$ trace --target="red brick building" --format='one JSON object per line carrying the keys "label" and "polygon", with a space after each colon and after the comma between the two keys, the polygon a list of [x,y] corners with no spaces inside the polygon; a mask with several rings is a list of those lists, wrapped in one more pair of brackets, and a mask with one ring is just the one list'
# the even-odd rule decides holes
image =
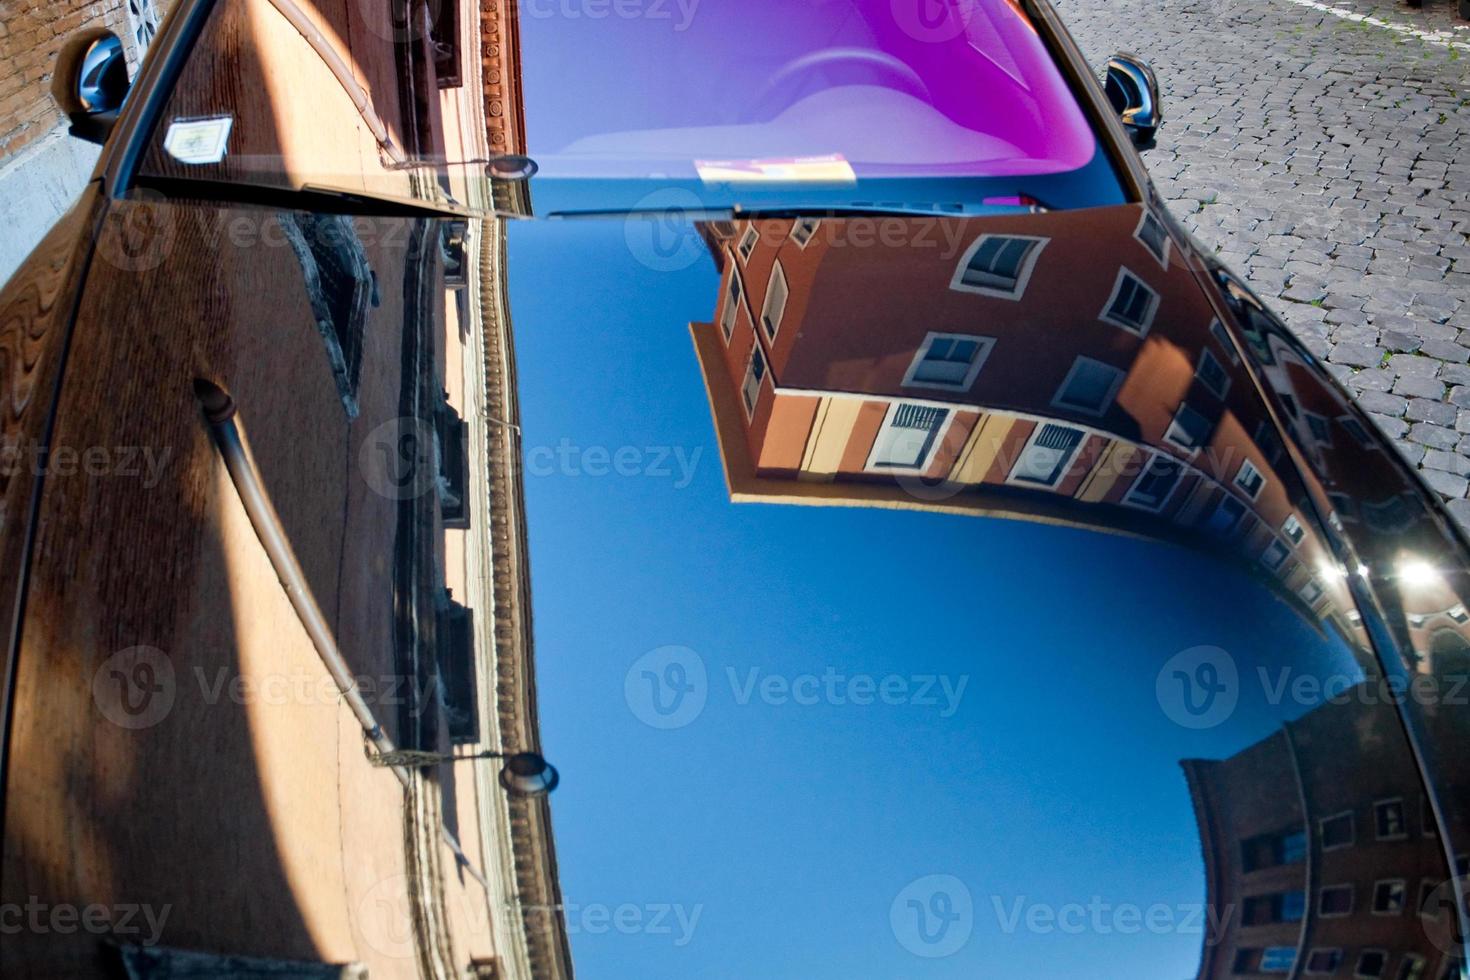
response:
{"label": "red brick building", "polygon": [[1137,205],[1074,212],[953,219],[746,222],[705,225],[704,233],[722,273],[714,322],[691,325],[717,423],[731,493],[736,500],[880,504],[1065,522],[1218,546],[1222,542],[1299,606],[1354,637],[1360,631],[1343,583],[1303,511],[1305,496],[1230,338],[1157,218]]}
{"label": "red brick building", "polygon": [[[1221,923],[1204,944],[1199,978],[1269,975],[1293,975],[1436,980],[1460,976],[1450,937],[1454,935],[1452,894],[1432,808],[1419,780],[1417,768],[1402,740],[1364,740],[1358,736],[1370,712],[1386,710],[1365,689],[1318,708],[1269,737],[1224,760],[1186,760],[1182,763],[1196,813],[1205,863],[1211,922]],[[1360,746],[1354,753],[1340,751],[1347,744]],[[1457,856],[1458,872],[1464,872],[1464,856]]]}

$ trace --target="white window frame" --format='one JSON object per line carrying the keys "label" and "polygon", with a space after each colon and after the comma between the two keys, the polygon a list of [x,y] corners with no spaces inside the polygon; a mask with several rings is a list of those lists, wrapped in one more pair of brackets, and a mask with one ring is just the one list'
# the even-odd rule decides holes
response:
{"label": "white window frame", "polygon": [[[954,406],[940,406],[925,402],[899,399],[890,403],[878,432],[875,436],[864,466],[864,472],[907,475],[921,474],[927,471],[944,442],[957,414]],[[897,411],[904,405],[915,405],[926,408],[935,408],[946,413],[923,459],[913,467],[890,466],[880,466],[876,463],[879,446],[883,436],[890,428]]]}
{"label": "white window frame", "polygon": [[1187,401],[1182,401],[1172,416],[1170,424],[1166,429],[1164,436],[1164,440],[1192,457],[1207,445],[1207,441],[1198,445],[1190,445],[1173,437],[1174,428],[1178,423],[1180,414],[1186,409],[1200,416],[1205,417],[1202,413],[1190,406]]}
{"label": "white window frame", "polygon": [[[744,304],[744,284],[737,266],[731,265],[731,283],[736,291],[733,300],[730,294],[730,285],[726,286],[723,295],[724,301],[721,306],[719,324],[722,333],[727,344],[731,341],[736,323],[740,312]],[[724,324],[728,316],[729,322],[728,330]]]}
{"label": "white window frame", "polygon": [[[1100,320],[1118,327],[1141,338],[1147,335],[1154,320],[1161,302],[1160,294],[1142,277],[1133,272],[1125,266],[1120,266],[1113,288],[1099,315]],[[1141,323],[1137,325],[1112,316],[1112,308],[1120,296],[1124,283],[1130,279],[1137,282],[1150,296],[1146,314]]]}
{"label": "white window frame", "polygon": [[[988,357],[995,344],[995,338],[964,334],[931,331],[926,334],[901,382],[903,387],[932,389],[955,392],[969,390]],[[924,363],[926,355],[936,340],[951,340],[974,341],[978,346],[977,353],[962,381],[954,384],[928,380],[916,380],[916,376]]]}
{"label": "white window frame", "polygon": [[[1051,401],[1051,407],[1095,417],[1101,417],[1110,410],[1118,392],[1126,378],[1126,372],[1109,363],[1085,356],[1080,354],[1074,361],[1067,375]],[[1064,401],[1063,396],[1076,376],[1084,368],[1084,363],[1091,365],[1096,365],[1114,373],[1114,378],[1102,405],[1099,409],[1081,406]]]}
{"label": "white window frame", "polygon": [[[1257,501],[1267,484],[1267,479],[1265,475],[1254,463],[1250,458],[1244,459],[1233,480],[1233,485],[1246,497],[1253,502]],[[1242,479],[1248,478],[1248,474],[1254,474],[1259,480],[1256,488],[1253,493]]]}
{"label": "white window frame", "polygon": [[[765,379],[770,373],[770,362],[758,338],[753,338],[753,346],[747,361],[747,368],[741,384],[741,392],[742,402],[746,408],[748,419],[753,420],[758,406],[761,392],[765,385]],[[763,374],[756,382],[754,396],[747,401],[745,394],[753,374],[753,364],[757,356],[760,356],[765,367]]]}
{"label": "white window frame", "polygon": [[[1294,513],[1288,515],[1283,521],[1280,529],[1283,536],[1287,538],[1293,548],[1300,545],[1305,535],[1305,531],[1298,517]],[[1295,527],[1294,533],[1289,527]]]}
{"label": "white window frame", "polygon": [[[1409,909],[1407,886],[1407,880],[1399,878],[1375,880],[1370,893],[1369,911],[1373,915],[1383,917],[1404,915]],[[1384,885],[1398,885],[1401,895],[1401,907],[1396,911],[1390,911],[1380,910],[1377,906],[1378,889]]]}
{"label": "white window frame", "polygon": [[737,243],[736,251],[742,263],[748,262],[760,238],[760,232],[753,222],[746,227]]}
{"label": "white window frame", "polygon": [[[1307,605],[1314,608],[1324,597],[1325,591],[1322,585],[1314,578],[1310,578],[1298,589],[1298,594]],[[1315,593],[1312,597],[1308,597],[1309,590]]]}
{"label": "white window frame", "polygon": [[[1404,840],[1408,838],[1407,808],[1403,797],[1381,798],[1373,802],[1373,821],[1374,839],[1381,841],[1391,841]],[[1398,803],[1401,819],[1402,832],[1396,835],[1384,836],[1379,836],[1379,810],[1381,806]]]}
{"label": "white window frame", "polygon": [[[1316,912],[1318,918],[1329,919],[1344,918],[1352,915],[1356,909],[1356,889],[1354,883],[1343,883],[1319,886],[1317,907]],[[1345,891],[1349,896],[1348,910],[1341,912],[1330,912],[1324,911],[1323,896],[1330,891],[1335,893]]]}
{"label": "white window frame", "polygon": [[[790,298],[789,282],[781,262],[777,260],[773,264],[771,272],[758,321],[760,328],[771,341],[778,336]],[[775,316],[771,317],[773,295],[777,295],[776,285],[779,279],[781,287],[779,293],[781,300],[779,307],[775,312]],[[766,322],[769,317],[772,321],[768,329]]]}
{"label": "white window frame", "polygon": [[[1050,239],[1036,236],[991,233],[982,235],[973,242],[962,255],[951,279],[950,288],[955,291],[970,293],[1011,300],[1019,300],[1023,297],[1036,264]],[[971,260],[985,242],[995,238],[1035,242],[1035,247],[1030,250],[1017,272],[1016,284],[1012,290],[966,284],[963,280]]]}
{"label": "white window frame", "polygon": [[[1167,453],[1153,452],[1143,466],[1121,501],[1126,505],[1151,513],[1160,513],[1165,509],[1185,477],[1186,469],[1183,463]],[[1157,506],[1151,505],[1145,501],[1134,499],[1139,487],[1147,476],[1154,462],[1159,459],[1163,459],[1176,467],[1176,478],[1166,494],[1161,499]]]}
{"label": "white window frame", "polygon": [[[1205,388],[1218,398],[1224,400],[1229,390],[1232,380],[1224,366],[1208,347],[1203,347],[1196,365],[1195,376]],[[1206,360],[1213,363],[1218,370],[1221,378],[1221,385],[1218,389],[1205,379],[1203,371]]]}
{"label": "white window frame", "polygon": [[[1038,421],[1007,473],[1006,483],[1035,489],[1055,489],[1069,474],[1081,450],[1086,444],[1091,433],[1083,427],[1056,420]],[[1056,479],[1049,484],[1016,476],[1017,472],[1028,453],[1048,425],[1053,425],[1081,433],[1081,437],[1058,469]]]}
{"label": "white window frame", "polygon": [[[1165,223],[1145,207],[1142,216],[1133,236],[1160,265],[1167,272],[1172,243]],[[1162,234],[1162,255],[1154,251],[1143,235],[1143,231],[1150,221],[1156,225]]]}
{"label": "white window frame", "polygon": [[[793,223],[789,236],[799,249],[804,250],[815,236],[816,232],[821,225],[821,219],[811,218],[798,218]],[[804,227],[808,229],[804,236],[798,234],[798,230]]]}
{"label": "white window frame", "polygon": [[[1322,851],[1326,852],[1343,849],[1355,846],[1356,842],[1356,823],[1354,810],[1345,810],[1337,813],[1327,815],[1318,819],[1318,841]],[[1347,816],[1350,830],[1350,839],[1345,843],[1328,846],[1322,834],[1322,828],[1326,823]]]}
{"label": "white window frame", "polygon": [[[1260,557],[1260,561],[1268,570],[1275,572],[1280,570],[1291,555],[1291,548],[1273,535]],[[1280,558],[1273,563],[1267,556],[1272,553],[1273,549],[1280,549]]]}

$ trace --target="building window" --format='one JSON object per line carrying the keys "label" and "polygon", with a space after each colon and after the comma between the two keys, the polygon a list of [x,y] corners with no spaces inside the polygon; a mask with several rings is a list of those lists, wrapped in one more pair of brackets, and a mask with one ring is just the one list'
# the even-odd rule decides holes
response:
{"label": "building window", "polygon": [[1354,908],[1354,885],[1349,883],[1321,887],[1319,892],[1318,911],[1319,916],[1326,918],[1343,917],[1351,914]]}
{"label": "building window", "polygon": [[768,337],[774,339],[780,327],[789,296],[786,276],[780,262],[778,260],[773,267],[761,314],[761,322]]}
{"label": "building window", "polygon": [[446,286],[457,288],[467,286],[466,247],[467,222],[457,220],[444,223],[441,227],[440,248],[444,266],[444,277]]}
{"label": "building window", "polygon": [[1235,530],[1246,509],[1244,505],[1236,498],[1227,493],[1223,495],[1216,508],[1204,526],[1206,531],[1221,536],[1226,536]]}
{"label": "building window", "polygon": [[1241,842],[1242,862],[1243,870],[1247,873],[1267,868],[1296,863],[1304,860],[1306,855],[1306,839],[1304,831],[1295,830],[1254,836]]}
{"label": "building window", "polygon": [[1350,810],[1335,815],[1323,818],[1319,822],[1319,833],[1322,849],[1326,851],[1353,845],[1355,841],[1355,831],[1353,814]]}
{"label": "building window", "polygon": [[1125,377],[1125,373],[1117,367],[1080,355],[1075,361],[1053,400],[1053,406],[1072,410],[1094,416],[1101,416],[1110,408],[1117,391]]}
{"label": "building window", "polygon": [[1257,449],[1270,466],[1279,468],[1284,454],[1284,447],[1274,426],[1267,420],[1263,420],[1257,425],[1254,439]]}
{"label": "building window", "polygon": [[737,250],[742,261],[748,261],[759,239],[759,232],[756,225],[752,224],[747,226],[738,243]]}
{"label": "building window", "polygon": [[279,223],[299,263],[316,326],[326,348],[330,368],[348,418],[356,418],[358,411],[357,398],[367,310],[378,305],[377,284],[352,218],[346,216],[289,212],[282,215]]}
{"label": "building window", "polygon": [[1314,948],[1310,952],[1306,962],[1305,973],[1309,975],[1330,975],[1336,972],[1342,961],[1343,954],[1341,948]]}
{"label": "building window", "polygon": [[1296,954],[1295,946],[1269,946],[1262,951],[1259,972],[1264,973],[1289,973],[1295,964]]}
{"label": "building window", "polygon": [[1268,569],[1274,572],[1279,570],[1289,554],[1289,548],[1278,539],[1273,538],[1261,555],[1261,561]]}
{"label": "building window", "polygon": [[1330,446],[1332,441],[1329,421],[1324,416],[1311,412],[1305,412],[1304,417],[1311,435],[1316,442]]}
{"label": "building window", "polygon": [[1085,435],[1083,431],[1063,425],[1049,423],[1039,426],[1028,441],[1010,475],[1009,482],[1054,487],[1059,483],[1067,471]]}
{"label": "building window", "polygon": [[1105,321],[1121,327],[1140,336],[1146,335],[1154,318],[1159,302],[1159,295],[1141,279],[1126,268],[1121,268],[1110,297],[1104,308],[1100,318]]}
{"label": "building window", "polygon": [[1235,346],[1221,320],[1214,318],[1211,323],[1209,330],[1210,334],[1233,363],[1239,364],[1240,358]]}
{"label": "building window", "polygon": [[430,42],[438,88],[442,89],[460,87],[463,81],[460,35],[460,6],[458,0],[441,0],[436,9],[430,8],[436,15],[430,28]]}
{"label": "building window", "polygon": [[1212,425],[1206,417],[1185,403],[1181,403],[1165,435],[1166,441],[1188,452],[1194,452],[1208,441],[1212,433]]}
{"label": "building window", "polygon": [[1286,892],[1246,897],[1243,904],[1243,925],[1260,925],[1273,923],[1296,922],[1301,920],[1305,911],[1305,893],[1298,891]]}
{"label": "building window", "polygon": [[804,249],[813,237],[820,224],[820,219],[799,219],[793,225],[790,235],[793,242],[799,247]]}
{"label": "building window", "polygon": [[1375,835],[1378,840],[1396,840],[1406,838],[1407,832],[1404,804],[1401,797],[1376,801],[1374,805]]}
{"label": "building window", "polygon": [[451,599],[446,608],[437,612],[436,636],[441,698],[445,709],[451,742],[456,745],[478,742],[480,737],[477,686],[478,673],[475,655],[473,611]]}
{"label": "building window", "polygon": [[1386,951],[1379,949],[1370,949],[1361,951],[1353,976],[1362,980],[1369,980],[1382,977],[1386,967],[1387,955]]}
{"label": "building window", "polygon": [[1290,540],[1293,546],[1300,545],[1304,536],[1304,532],[1301,524],[1296,516],[1293,514],[1287,516],[1281,527],[1282,534]]}
{"label": "building window", "polygon": [[721,313],[720,324],[723,335],[727,343],[731,340],[732,334],[743,299],[743,287],[737,270],[732,265],[730,278],[726,288],[725,300]]}
{"label": "building window", "polygon": [[1406,888],[1405,881],[1401,879],[1375,881],[1372,900],[1372,912],[1376,915],[1398,915],[1404,912],[1406,905]]}
{"label": "building window", "polygon": [[151,44],[159,29],[160,20],[154,0],[128,0],[128,10],[131,38],[134,48],[133,54],[139,64]]}
{"label": "building window", "polygon": [[1183,469],[1179,463],[1165,454],[1155,453],[1145,466],[1124,498],[1124,503],[1153,512],[1161,511],[1182,477]]}
{"label": "building window", "polygon": [[763,380],[767,372],[767,365],[763,351],[758,341],[754,343],[744,382],[742,386],[742,392],[748,415],[753,418],[757,401],[759,396]]}
{"label": "building window", "polygon": [[469,471],[468,466],[468,428],[456,410],[447,401],[439,406],[435,414],[435,432],[439,475],[438,486],[442,520],[446,528],[467,529],[470,523],[468,500]]}
{"label": "building window", "polygon": [[1024,293],[1036,262],[1047,241],[1042,238],[1014,236],[985,235],[976,240],[962,258],[951,282],[951,289],[1010,299],[1020,299]]}
{"label": "building window", "polygon": [[1214,355],[1209,348],[1202,348],[1196,369],[1196,376],[1200,383],[1218,398],[1223,399],[1229,389],[1230,379],[1221,363]]}
{"label": "building window", "polygon": [[1152,212],[1145,210],[1141,221],[1135,232],[1135,237],[1150,252],[1163,268],[1167,269],[1170,247],[1170,240],[1163,224]]}
{"label": "building window", "polygon": [[946,409],[898,402],[892,407],[876,440],[867,468],[871,470],[922,470],[927,468],[939,440],[939,435],[950,413]]}
{"label": "building window", "polygon": [[1396,975],[1397,980],[1422,980],[1425,974],[1427,964],[1425,958],[1415,953],[1405,953]]}
{"label": "building window", "polygon": [[1378,449],[1379,445],[1371,436],[1364,425],[1357,419],[1349,415],[1344,415],[1337,419],[1338,424],[1365,449]]}
{"label": "building window", "polygon": [[1245,459],[1242,464],[1234,480],[1235,485],[1253,501],[1257,500],[1265,484],[1265,478],[1251,460]]}
{"label": "building window", "polygon": [[903,381],[903,386],[933,388],[962,392],[969,389],[994,345],[992,338],[930,332],[916,354]]}
{"label": "building window", "polygon": [[1422,879],[1420,888],[1418,906],[1419,916],[1426,918],[1436,919],[1445,909],[1448,903],[1442,898],[1437,898],[1436,893],[1440,884],[1432,879]]}
{"label": "building window", "polygon": [[1323,597],[1323,588],[1314,578],[1304,583],[1299,590],[1299,595],[1308,606],[1313,606]]}

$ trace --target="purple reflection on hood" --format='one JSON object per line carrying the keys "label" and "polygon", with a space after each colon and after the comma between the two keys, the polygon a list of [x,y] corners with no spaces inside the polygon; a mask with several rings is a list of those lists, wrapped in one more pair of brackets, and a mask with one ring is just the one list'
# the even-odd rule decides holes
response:
{"label": "purple reflection on hood", "polygon": [[696,159],[842,155],[861,176],[1054,174],[1077,169],[1091,161],[1097,143],[1081,111],[1025,14],[1006,0],[608,0],[523,0],[520,6],[529,151],[551,172],[627,175],[688,171]]}

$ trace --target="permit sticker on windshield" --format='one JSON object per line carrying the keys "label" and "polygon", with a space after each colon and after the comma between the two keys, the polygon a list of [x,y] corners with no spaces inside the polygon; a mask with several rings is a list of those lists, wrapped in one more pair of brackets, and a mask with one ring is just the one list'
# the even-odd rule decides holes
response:
{"label": "permit sticker on windshield", "polygon": [[233,121],[232,116],[176,121],[170,124],[163,143],[164,149],[174,158],[182,163],[194,165],[218,163],[225,157],[227,144]]}
{"label": "permit sticker on windshield", "polygon": [[849,162],[840,153],[820,156],[740,160],[696,160],[695,165],[701,181],[707,184],[720,183],[832,183],[849,184],[856,183],[857,178]]}

